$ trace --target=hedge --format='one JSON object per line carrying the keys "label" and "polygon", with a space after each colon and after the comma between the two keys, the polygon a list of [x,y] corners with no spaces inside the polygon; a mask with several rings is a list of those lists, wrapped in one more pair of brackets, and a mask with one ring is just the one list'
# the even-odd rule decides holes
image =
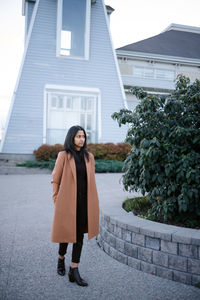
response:
{"label": "hedge", "polygon": [[[104,143],[106,144],[101,143],[97,144],[89,143],[87,146],[87,150],[93,154],[95,158],[95,160],[102,159],[107,160],[111,160],[124,161],[129,153],[131,148],[129,144],[127,143],[120,143],[116,144],[110,143]],[[59,144],[53,145],[43,144],[43,145],[38,148],[38,149],[34,150],[34,154],[37,161],[48,161],[52,159],[56,159],[59,152],[63,150],[63,145]]]}

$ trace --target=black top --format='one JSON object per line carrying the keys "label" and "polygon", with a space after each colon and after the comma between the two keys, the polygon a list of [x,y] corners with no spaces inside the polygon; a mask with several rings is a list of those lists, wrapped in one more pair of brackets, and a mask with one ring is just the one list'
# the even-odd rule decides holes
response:
{"label": "black top", "polygon": [[80,151],[76,151],[76,153],[74,156],[76,167],[77,187],[77,231],[80,232],[84,232],[86,228],[87,224],[87,175],[85,162],[84,158],[84,154]]}

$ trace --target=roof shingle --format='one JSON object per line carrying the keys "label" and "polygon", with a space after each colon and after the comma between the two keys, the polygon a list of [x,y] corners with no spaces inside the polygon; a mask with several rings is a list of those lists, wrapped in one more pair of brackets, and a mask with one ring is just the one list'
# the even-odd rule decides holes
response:
{"label": "roof shingle", "polygon": [[176,30],[170,30],[160,34],[147,39],[118,48],[117,50],[129,51],[156,54],[163,55],[180,57],[196,59],[200,59],[200,34],[196,33]]}

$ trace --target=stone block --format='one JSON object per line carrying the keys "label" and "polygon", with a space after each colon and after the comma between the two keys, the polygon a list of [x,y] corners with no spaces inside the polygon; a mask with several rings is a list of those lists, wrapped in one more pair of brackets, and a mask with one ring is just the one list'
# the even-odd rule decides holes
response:
{"label": "stone block", "polygon": [[182,272],[174,271],[173,272],[173,280],[179,282],[186,284],[191,285],[192,276],[190,274]]}
{"label": "stone block", "polygon": [[141,264],[140,260],[134,259],[136,258],[128,257],[128,259],[127,264],[131,267],[136,268],[134,269],[140,270],[140,262]]}
{"label": "stone block", "polygon": [[169,242],[170,241],[165,241],[161,240],[161,251],[166,252],[172,254],[178,254],[178,247],[177,243]]}
{"label": "stone block", "polygon": [[114,231],[114,225],[109,222],[108,221],[108,226],[107,227],[109,232],[113,233]]}
{"label": "stone block", "polygon": [[114,235],[110,234],[108,234],[108,236],[107,241],[110,246],[115,248],[116,246],[116,237]]}
{"label": "stone block", "polygon": [[199,284],[200,284],[200,276],[194,275],[192,275],[192,285]]}
{"label": "stone block", "polygon": [[117,256],[116,259],[120,262],[124,264],[127,264],[127,256],[120,252],[117,252]]}
{"label": "stone block", "polygon": [[187,271],[187,258],[185,257],[181,257],[174,255],[169,255],[168,258],[169,259],[168,262],[168,267],[173,269],[183,271]]}
{"label": "stone block", "polygon": [[111,253],[109,253],[111,257],[113,257],[115,260],[117,257],[117,255],[118,251],[112,247],[110,247],[109,252]]}
{"label": "stone block", "polygon": [[151,263],[152,261],[152,256],[153,250],[141,247],[138,247],[138,259],[140,259],[147,262]]}
{"label": "stone block", "polygon": [[137,258],[138,256],[138,247],[130,243],[125,242],[124,247],[124,253],[127,255],[131,257]]}
{"label": "stone block", "polygon": [[144,246],[145,244],[145,237],[144,235],[132,232],[132,243],[137,245]]}
{"label": "stone block", "polygon": [[172,234],[170,232],[163,230],[161,230],[158,232],[155,231],[155,238],[160,238],[162,240],[171,241],[172,237]]}
{"label": "stone block", "polygon": [[184,244],[179,244],[179,255],[188,257],[197,258],[198,258],[198,246],[194,245]]}
{"label": "stone block", "polygon": [[127,224],[127,229],[132,232],[139,233],[140,228],[133,225]]}
{"label": "stone block", "polygon": [[127,256],[119,252],[115,249],[112,247],[110,247],[110,256],[119,261],[125,264],[127,264]]}
{"label": "stone block", "polygon": [[156,266],[156,274],[157,276],[171,280],[173,279],[173,271],[166,268],[160,267],[161,266]]}
{"label": "stone block", "polygon": [[109,222],[105,219],[104,220],[104,227],[107,231],[108,229],[108,228],[109,224],[108,226]]}
{"label": "stone block", "polygon": [[108,254],[110,254],[110,247],[104,240],[103,246],[103,250]]}
{"label": "stone block", "polygon": [[192,273],[193,274],[200,275],[200,260],[189,258],[188,259],[188,272]]}
{"label": "stone block", "polygon": [[128,241],[126,242],[131,242],[132,236],[132,235],[131,231],[129,231],[125,229],[123,229],[123,240]]}
{"label": "stone block", "polygon": [[154,249],[156,250],[160,250],[160,240],[156,238],[151,238],[153,237],[146,236],[145,241],[146,241],[146,245],[144,245],[148,248]]}
{"label": "stone block", "polygon": [[119,251],[123,253],[124,253],[124,246],[125,242],[123,240],[116,238],[116,244],[115,248]]}
{"label": "stone block", "polygon": [[141,271],[152,274],[153,275],[157,274],[156,273],[156,269],[155,265],[147,263],[143,261],[141,261]]}
{"label": "stone block", "polygon": [[172,242],[174,242],[186,244],[191,244],[192,240],[191,234],[186,231],[182,230],[184,231],[177,231],[177,232],[172,234]]}
{"label": "stone block", "polygon": [[110,220],[110,216],[104,215],[104,220],[109,222]]}
{"label": "stone block", "polygon": [[114,225],[115,227],[117,224],[117,220],[110,218],[110,223]]}
{"label": "stone block", "polygon": [[154,264],[166,267],[168,267],[168,255],[165,253],[158,251],[153,251],[153,262]]}
{"label": "stone block", "polygon": [[115,226],[114,229],[114,235],[115,235],[121,239],[122,239],[123,233],[122,232],[122,228],[118,226]]}
{"label": "stone block", "polygon": [[122,222],[118,220],[117,221],[117,226],[118,226],[124,229],[127,229],[127,224]]}
{"label": "stone block", "polygon": [[152,230],[148,228],[142,228],[141,226],[140,231],[140,232],[143,236],[144,235],[152,237],[155,237],[155,232],[152,228]]}

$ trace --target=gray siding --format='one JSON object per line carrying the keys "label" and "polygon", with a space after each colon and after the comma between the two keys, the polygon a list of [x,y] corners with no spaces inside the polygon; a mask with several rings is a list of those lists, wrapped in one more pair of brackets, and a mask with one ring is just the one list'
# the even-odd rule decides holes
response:
{"label": "gray siding", "polygon": [[26,13],[26,17],[24,18],[26,18],[25,29],[25,43],[26,41],[26,40],[30,24],[33,11],[35,3],[36,2],[26,2],[26,4],[25,4],[27,9]]}
{"label": "gray siding", "polygon": [[72,59],[56,58],[56,38],[57,0],[40,0],[37,12],[20,77],[7,129],[2,151],[6,153],[32,153],[32,151],[43,143],[43,122],[44,100],[44,85],[51,84],[77,86],[93,88],[99,88],[101,92],[101,97],[102,139],[98,142],[119,142],[124,140],[126,131],[125,127],[121,128],[110,117],[112,113],[124,107],[122,93],[116,67],[102,2],[101,0],[97,0],[96,4],[92,5],[91,9],[90,56],[89,61]]}

